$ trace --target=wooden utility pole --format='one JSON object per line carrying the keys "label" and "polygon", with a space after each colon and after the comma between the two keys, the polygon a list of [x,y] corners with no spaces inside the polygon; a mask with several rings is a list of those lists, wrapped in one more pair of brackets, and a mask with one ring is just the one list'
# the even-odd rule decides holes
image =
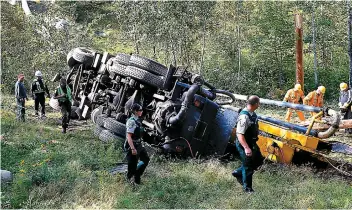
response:
{"label": "wooden utility pole", "polygon": [[295,30],[296,50],[296,83],[297,83],[301,84],[302,88],[303,92],[304,90],[304,80],[303,61],[303,39],[302,20],[302,15],[298,14],[295,14]]}
{"label": "wooden utility pole", "polygon": [[318,80],[318,75],[317,64],[317,60],[316,43],[316,32],[315,19],[314,14],[315,6],[313,2],[312,17],[312,29],[313,39],[312,43],[313,45],[314,61],[314,72],[315,84],[315,88],[318,88],[319,83]]}
{"label": "wooden utility pole", "polygon": [[349,87],[352,87],[352,9],[350,1],[348,1],[349,16],[348,21],[348,52],[350,61],[349,64]]}

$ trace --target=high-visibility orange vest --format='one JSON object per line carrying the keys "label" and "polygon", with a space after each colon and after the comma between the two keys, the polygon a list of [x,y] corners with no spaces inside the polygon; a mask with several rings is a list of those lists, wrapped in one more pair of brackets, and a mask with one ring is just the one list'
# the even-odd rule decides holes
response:
{"label": "high-visibility orange vest", "polygon": [[288,90],[284,98],[285,103],[286,102],[298,104],[300,99],[301,98],[303,102],[304,98],[304,94],[302,90],[295,91],[294,89],[289,89],[291,90]]}
{"label": "high-visibility orange vest", "polygon": [[318,107],[322,107],[323,105],[323,97],[324,95],[322,93],[318,95],[316,91],[313,91],[309,93],[304,99],[304,104],[306,105]]}

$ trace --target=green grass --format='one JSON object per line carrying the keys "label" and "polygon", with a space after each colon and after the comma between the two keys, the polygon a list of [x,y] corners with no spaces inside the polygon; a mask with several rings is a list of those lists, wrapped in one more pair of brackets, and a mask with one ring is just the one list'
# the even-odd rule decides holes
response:
{"label": "green grass", "polygon": [[[10,112],[1,110],[1,168],[14,172],[14,182],[10,185],[1,185],[1,208],[8,208],[176,208],[345,208],[352,209],[352,187],[350,182],[338,176],[328,177],[320,173],[315,173],[311,168],[270,164],[265,164],[254,176],[254,187],[256,192],[250,195],[243,193],[240,187],[231,175],[231,171],[240,165],[239,161],[224,164],[214,160],[166,160],[161,157],[153,156],[145,175],[142,179],[143,184],[135,188],[126,183],[122,175],[111,175],[107,172],[118,162],[122,161],[124,157],[120,149],[113,144],[103,144],[93,136],[91,129],[70,132],[66,135],[60,134],[60,129],[55,119],[49,119],[45,121],[37,121],[31,118],[25,123],[19,123],[14,120],[14,114]],[[59,115],[51,113],[52,118]]]}

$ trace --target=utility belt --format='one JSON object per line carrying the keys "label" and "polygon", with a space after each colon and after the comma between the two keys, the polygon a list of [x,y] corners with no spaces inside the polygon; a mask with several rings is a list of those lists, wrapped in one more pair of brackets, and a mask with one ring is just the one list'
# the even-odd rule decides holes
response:
{"label": "utility belt", "polygon": [[33,91],[34,94],[45,93],[45,91],[43,90],[39,90],[37,91]]}
{"label": "utility belt", "polygon": [[133,140],[133,142],[136,146],[137,143],[137,145],[141,145],[142,141],[143,140],[139,139],[137,140]]}
{"label": "utility belt", "polygon": [[[133,143],[135,147],[143,146],[142,145],[142,139],[137,139],[139,140],[133,140]],[[125,151],[130,150],[130,144],[129,146],[128,142],[126,138],[124,145],[124,149],[127,150]]]}
{"label": "utility belt", "polygon": [[[248,142],[246,139],[247,144],[249,148],[253,149],[257,146],[256,141],[257,143],[258,139],[252,139],[252,142]],[[236,144],[237,144],[241,147],[239,148],[245,149],[243,147],[237,138],[236,139],[235,145]]]}

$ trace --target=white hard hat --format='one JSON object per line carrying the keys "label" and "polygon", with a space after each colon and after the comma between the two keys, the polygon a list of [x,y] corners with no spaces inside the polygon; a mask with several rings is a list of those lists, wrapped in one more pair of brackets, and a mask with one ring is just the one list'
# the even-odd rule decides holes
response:
{"label": "white hard hat", "polygon": [[42,75],[41,71],[36,71],[35,74],[36,77],[42,77]]}

